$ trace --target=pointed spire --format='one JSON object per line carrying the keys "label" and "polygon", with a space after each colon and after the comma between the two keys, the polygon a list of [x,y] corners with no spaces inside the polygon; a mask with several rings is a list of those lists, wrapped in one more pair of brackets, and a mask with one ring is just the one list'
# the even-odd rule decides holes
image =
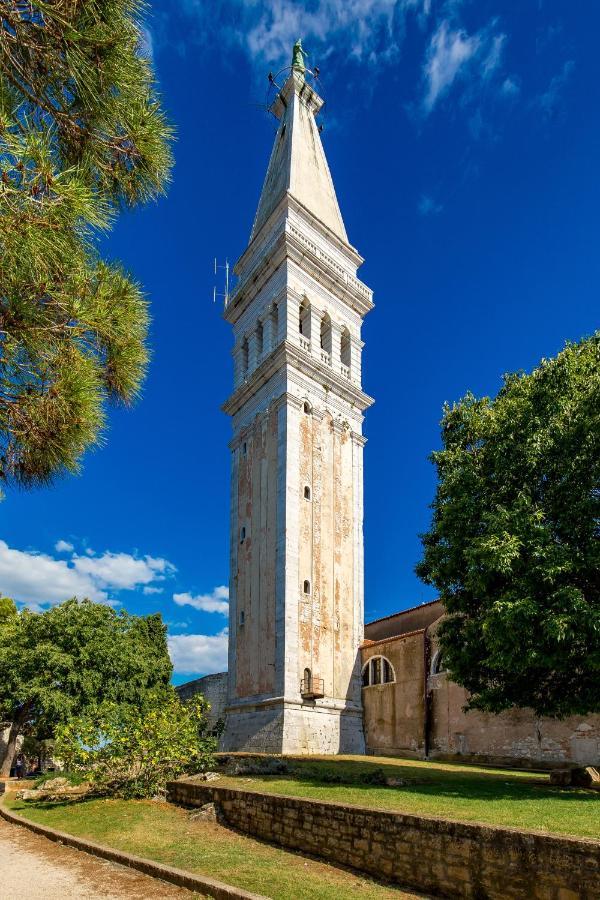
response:
{"label": "pointed spire", "polygon": [[340,239],[348,244],[348,240],[315,118],[324,101],[305,80],[305,75],[299,64],[295,66],[296,56],[303,64],[302,49],[297,50],[298,42],[295,46],[291,73],[285,85],[274,101],[271,110],[280,121],[251,234],[251,240],[255,237],[285,194],[289,193],[305,207]]}

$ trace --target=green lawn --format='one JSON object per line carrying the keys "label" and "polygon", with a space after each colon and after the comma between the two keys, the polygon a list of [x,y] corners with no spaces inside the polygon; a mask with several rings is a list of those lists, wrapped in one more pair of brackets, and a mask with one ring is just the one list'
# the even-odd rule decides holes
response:
{"label": "green lawn", "polygon": [[163,803],[147,801],[93,800],[70,804],[34,804],[19,802],[8,794],[3,802],[15,812],[41,824],[166,864],[206,875],[277,900],[354,900],[358,897],[368,900],[407,900],[416,896],[327,864],[262,843],[218,825],[192,821],[188,811]]}
{"label": "green lawn", "polygon": [[[467,821],[600,839],[600,793],[589,790],[565,789],[550,786],[548,774],[468,766],[455,763],[429,762],[383,757],[346,757],[288,759],[294,773],[281,776],[241,776],[223,778],[213,784],[355,805]],[[375,773],[404,780],[407,785],[391,788],[367,782]],[[340,778],[345,783],[334,783]]]}

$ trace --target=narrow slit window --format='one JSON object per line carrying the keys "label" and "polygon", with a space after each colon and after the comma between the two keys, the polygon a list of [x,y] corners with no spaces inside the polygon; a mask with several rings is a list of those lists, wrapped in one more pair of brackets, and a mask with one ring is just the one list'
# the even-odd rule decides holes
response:
{"label": "narrow slit window", "polygon": [[312,408],[309,402],[308,401],[304,401],[303,408],[304,413],[307,414],[311,414],[312,412]]}
{"label": "narrow slit window", "polygon": [[304,498],[307,500],[311,500],[311,489],[308,485],[304,487]]}
{"label": "narrow slit window", "polygon": [[305,595],[309,595],[311,592],[311,588],[310,581],[308,580],[304,580],[303,587],[303,591]]}
{"label": "narrow slit window", "polygon": [[240,543],[244,543],[244,542],[246,538],[246,527],[242,526],[240,530]]}
{"label": "narrow slit window", "polygon": [[245,624],[245,611],[241,610],[239,614],[239,623],[242,628]]}

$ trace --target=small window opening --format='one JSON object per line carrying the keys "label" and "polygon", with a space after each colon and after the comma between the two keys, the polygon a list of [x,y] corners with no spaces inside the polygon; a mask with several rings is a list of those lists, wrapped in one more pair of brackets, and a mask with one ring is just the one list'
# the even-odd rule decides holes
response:
{"label": "small window opening", "polygon": [[242,455],[245,456],[247,455],[247,442],[243,442],[242,447]]}
{"label": "small window opening", "polygon": [[304,498],[307,500],[311,500],[311,489],[308,485],[304,487]]}
{"label": "small window opening", "polygon": [[246,527],[242,526],[240,530],[240,543],[244,542],[246,538]]}
{"label": "small window opening", "polygon": [[305,595],[309,595],[311,592],[310,580],[304,580],[303,587],[303,591]]}
{"label": "small window opening", "polygon": [[308,401],[304,401],[303,408],[304,413],[307,414],[311,414],[312,412],[312,408],[309,402]]}
{"label": "small window opening", "polygon": [[312,673],[310,668],[304,668],[304,686],[306,691],[310,691],[312,688]]}
{"label": "small window opening", "polygon": [[262,322],[259,322],[256,331],[256,338],[257,358],[261,357],[263,353],[264,341],[264,331]]}
{"label": "small window opening", "polygon": [[239,623],[242,628],[245,624],[245,611],[241,610],[239,614]]}

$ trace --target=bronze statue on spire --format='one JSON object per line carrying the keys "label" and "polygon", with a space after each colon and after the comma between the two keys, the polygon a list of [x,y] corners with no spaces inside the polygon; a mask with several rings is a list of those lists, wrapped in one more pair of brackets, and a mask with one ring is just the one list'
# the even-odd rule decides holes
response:
{"label": "bronze statue on spire", "polygon": [[306,71],[305,58],[309,55],[303,50],[302,46],[301,39],[298,39],[293,46],[292,63],[291,65],[292,69],[304,74]]}

